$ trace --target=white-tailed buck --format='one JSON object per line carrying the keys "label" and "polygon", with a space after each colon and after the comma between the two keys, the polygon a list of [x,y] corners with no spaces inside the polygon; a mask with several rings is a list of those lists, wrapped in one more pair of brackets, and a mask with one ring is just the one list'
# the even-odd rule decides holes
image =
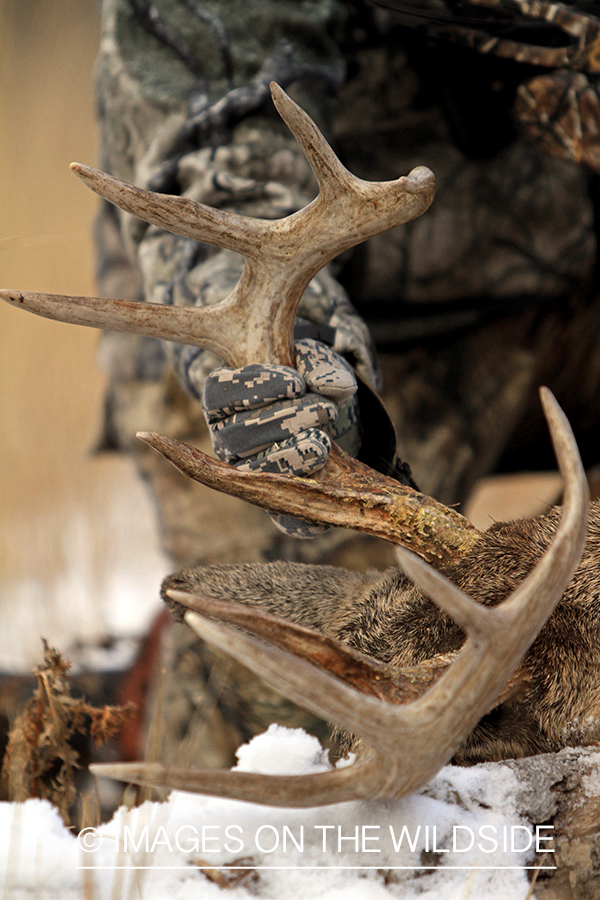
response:
{"label": "white-tailed buck", "polygon": [[[240,772],[170,768],[147,764],[97,766],[96,772],[127,780],[286,806],[324,804],[356,798],[397,797],[420,788],[450,759],[467,762],[528,754],[595,740],[600,734],[600,656],[597,649],[599,508],[589,504],[586,481],[569,425],[549,392],[542,390],[542,401],[564,483],[564,507],[533,520],[496,525],[483,534],[455,511],[372,470],[334,448],[326,466],[311,479],[240,472],[180,442],[154,434],[139,435],[195,480],[278,513],[358,530],[398,544],[402,569],[360,574],[339,569],[288,564],[220,566],[186,570],[166,580],[164,597],[197,634],[239,659],[284,695],[340,728],[343,746],[358,752],[354,764],[317,775],[273,777]],[[247,259],[244,273],[231,295],[220,304],[200,310],[95,298],[69,298],[12,291],[1,292],[4,300],[44,316],[113,330],[130,331],[213,349],[228,365],[268,362],[294,365],[292,330],[298,302],[310,279],[333,257],[369,236],[423,214],[434,197],[434,175],[422,167],[395,181],[375,184],[355,178],[343,167],[310,118],[274,84],[272,98],[313,168],[321,190],[313,204],[284,219],[271,221],[247,218],[209,208],[191,200],[143,191],[90,168],[74,164],[74,171],[104,198],[154,224],[180,234],[238,251]]]}

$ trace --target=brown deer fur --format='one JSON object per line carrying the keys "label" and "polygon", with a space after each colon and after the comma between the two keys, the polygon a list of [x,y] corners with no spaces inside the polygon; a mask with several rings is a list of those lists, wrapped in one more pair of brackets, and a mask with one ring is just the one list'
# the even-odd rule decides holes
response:
{"label": "brown deer fur", "polygon": [[[248,604],[343,641],[366,655],[398,667],[408,667],[460,648],[464,638],[461,630],[397,569],[359,573],[339,568],[278,562],[270,564],[216,565],[183,570],[165,579],[162,593],[178,619],[184,611],[165,594],[170,589],[184,590],[211,599]],[[465,764],[524,756],[592,742],[600,738],[600,500],[591,503],[588,537],[583,558],[559,604],[526,655],[501,703],[483,717],[453,760]],[[560,510],[556,507],[538,518],[493,524],[466,556],[438,568],[443,574],[479,602],[492,607],[507,597],[523,580],[546,550],[558,524]],[[350,735],[341,735],[341,750],[354,749],[356,742]]]}

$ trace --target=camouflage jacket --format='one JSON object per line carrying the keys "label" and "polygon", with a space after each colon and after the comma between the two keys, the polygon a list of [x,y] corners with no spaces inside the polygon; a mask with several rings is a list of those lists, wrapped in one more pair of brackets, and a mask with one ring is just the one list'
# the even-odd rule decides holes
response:
{"label": "camouflage jacket", "polygon": [[[592,210],[584,171],[574,164],[552,158],[517,132],[508,110],[495,97],[488,59],[463,49],[429,44],[416,33],[397,26],[393,15],[360,2],[255,0],[239,2],[160,0],[152,8],[142,0],[105,0],[98,83],[103,165],[111,173],[139,185],[189,196],[208,204],[262,217],[282,217],[314,197],[315,185],[303,155],[269,103],[268,83],[273,78],[292,91],[332,141],[345,165],[358,175],[373,180],[394,178],[420,163],[432,168],[439,186],[435,204],[426,217],[373,239],[315,279],[303,302],[303,315],[338,328],[335,348],[354,356],[359,369],[371,381],[377,380],[368,333],[347,303],[347,292],[364,318],[394,320],[419,318],[425,321],[441,308],[477,315],[484,306],[558,296],[589,277],[596,248],[591,232]],[[211,303],[227,294],[239,276],[241,260],[233,254],[168,234],[119,214],[119,226],[128,261],[139,274],[142,295],[151,301],[189,305]],[[188,388],[202,378],[189,378],[195,367],[215,365],[203,354],[178,348],[177,366]],[[465,105],[456,72],[466,53],[482,102]],[[112,264],[107,249],[102,260],[105,272]],[[481,150],[482,134],[490,145]]]}
{"label": "camouflage jacket", "polygon": [[[273,79],[289,90],[320,126],[350,171],[369,180],[389,180],[423,163],[434,171],[438,187],[434,204],[425,216],[370,240],[335,261],[312,281],[302,301],[300,315],[335,330],[335,348],[346,355],[371,385],[380,383],[371,334],[384,349],[404,351],[386,364],[387,401],[400,433],[399,455],[413,465],[420,488],[449,503],[465,497],[476,478],[487,471],[508,439],[528,402],[537,410],[538,360],[551,352],[538,332],[533,339],[523,315],[545,315],[587,291],[596,267],[595,211],[588,172],[576,163],[550,156],[519,128],[512,111],[520,64],[497,59],[402,26],[392,13],[372,7],[366,0],[248,0],[240,2],[173,0],[104,0],[101,49],[98,64],[98,103],[102,133],[102,166],[113,174],[141,186],[192,197],[213,206],[262,217],[283,217],[309,202],[317,188],[302,153],[271,105],[267,84]],[[239,277],[242,261],[236,254],[171,235],[106,206],[98,230],[101,290],[106,294],[184,305],[213,303],[227,295]],[[169,358],[189,396],[196,398],[216,358],[194,348],[138,340],[135,351],[115,338],[105,354],[113,383],[126,377],[158,378]],[[423,352],[418,341],[434,333],[449,342],[454,334],[515,314],[521,323],[440,358],[438,346]],[[123,430],[112,418],[107,442],[123,443]]]}

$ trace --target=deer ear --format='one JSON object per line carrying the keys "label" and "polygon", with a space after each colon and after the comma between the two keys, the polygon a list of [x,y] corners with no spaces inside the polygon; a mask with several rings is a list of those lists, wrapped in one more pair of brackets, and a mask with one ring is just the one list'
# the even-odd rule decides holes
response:
{"label": "deer ear", "polygon": [[161,589],[161,595],[178,621],[182,620],[187,608],[168,594],[173,591],[195,594],[210,600],[229,601],[248,605],[280,616],[297,624],[320,629],[326,634],[335,634],[335,624],[344,618],[345,611],[352,609],[360,598],[382,579],[384,573],[375,571],[360,573],[336,567],[294,563],[276,562],[268,564],[215,565],[184,569],[166,578]]}

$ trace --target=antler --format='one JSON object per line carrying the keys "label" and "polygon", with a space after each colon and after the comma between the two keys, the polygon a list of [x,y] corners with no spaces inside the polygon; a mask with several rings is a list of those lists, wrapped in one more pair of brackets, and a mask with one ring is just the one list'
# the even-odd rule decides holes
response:
{"label": "antler", "polygon": [[217,305],[196,309],[101,298],[67,297],[27,292],[1,291],[2,299],[45,317],[118,331],[133,332],[211,349],[229,365],[236,367],[252,363],[274,363],[294,365],[293,328],[298,303],[309,281],[335,256],[373,235],[413,219],[425,212],[434,198],[435,176],[425,167],[415,168],[409,175],[390,182],[368,182],[355,177],[343,166],[309,116],[273,82],[271,88],[274,104],[305,153],[319,184],[319,194],[311,204],[286,218],[273,220],[251,218],[208,207],[188,198],[155,193],[137,188],[88,166],[72,162],[71,169],[95,192],[124,210],[168,231],[239,252],[247,260],[242,277],[230,296]]}
{"label": "antler", "polygon": [[[203,309],[174,307],[104,298],[70,297],[1,290],[0,296],[9,303],[47,317],[117,331],[134,332],[211,349],[233,367],[257,361],[293,365],[293,328],[297,307],[306,285],[323,266],[341,252],[375,234],[412,219],[425,212],[434,197],[434,175],[425,167],[415,168],[409,175],[390,182],[366,182],[347,172],[311,119],[275,84],[270,85],[274,103],[306,155],[319,184],[319,195],[309,206],[282,220],[254,219],[211,208],[189,199],[158,194],[136,188],[89,167],[74,163],[72,169],[89,187],[121,208],[167,230],[240,252],[246,258],[243,274],[231,295],[220,303]],[[334,447],[326,465],[313,480],[238,472],[184,444],[155,434],[139,435],[193,479],[275,511],[360,530],[407,546],[430,561],[439,561],[466,551],[477,538],[477,531],[461,515],[353,460]]]}
{"label": "antler", "polygon": [[469,551],[481,533],[466,519],[454,510],[369,468],[333,446],[326,466],[308,478],[240,471],[214,459],[185,443],[158,434],[139,432],[137,436],[157,450],[184,474],[201,483],[276,513],[295,516],[314,522],[353,529],[407,547],[431,563],[439,564]]}
{"label": "antler", "polygon": [[[488,712],[561,597],[580,560],[586,538],[589,492],[575,441],[567,421],[550,392],[542,388],[541,397],[564,483],[564,505],[560,525],[547,553],[521,585],[504,602],[490,609],[477,603],[416,557],[402,550],[402,566],[409,577],[464,630],[467,640],[452,665],[445,660],[415,687],[413,670],[395,671],[335,641],[252,609],[207,600],[178,591],[169,592],[173,599],[197,610],[185,613],[185,620],[199,636],[238,659],[278,691],[313,713],[359,735],[363,744],[354,764],[325,773],[300,776],[267,776],[254,773],[172,768],[154,764],[93,765],[91,771],[124,781],[234,798],[268,805],[302,807],[357,799],[399,797],[422,788],[439,769],[449,761],[482,716]],[[433,686],[415,701],[406,703],[409,690],[418,695],[432,682]]]}

